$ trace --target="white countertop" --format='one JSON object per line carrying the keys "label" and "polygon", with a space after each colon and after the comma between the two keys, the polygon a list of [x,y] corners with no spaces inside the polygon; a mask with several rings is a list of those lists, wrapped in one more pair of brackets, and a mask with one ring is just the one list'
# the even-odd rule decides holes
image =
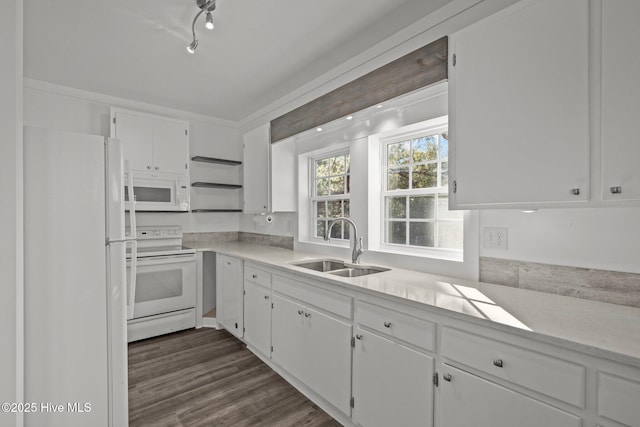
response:
{"label": "white countertop", "polygon": [[350,287],[378,295],[429,306],[450,315],[459,316],[514,333],[587,352],[597,356],[640,367],[640,309],[612,304],[586,300],[485,283],[452,278],[392,267],[390,271],[352,278],[340,277],[295,266],[290,263],[308,259],[331,258],[272,247],[233,242],[216,244],[195,244],[187,246],[202,251],[212,251],[234,256],[285,271],[293,272],[339,286]]}

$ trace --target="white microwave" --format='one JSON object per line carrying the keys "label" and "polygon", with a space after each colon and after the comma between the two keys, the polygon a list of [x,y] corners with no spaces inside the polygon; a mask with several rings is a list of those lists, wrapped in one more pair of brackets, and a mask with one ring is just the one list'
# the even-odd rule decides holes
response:
{"label": "white microwave", "polygon": [[[187,212],[190,208],[190,183],[188,174],[156,173],[149,173],[133,171],[133,192],[136,204],[135,211],[144,211]],[[125,201],[128,202],[128,189],[125,185]],[[126,178],[125,183],[130,182]]]}

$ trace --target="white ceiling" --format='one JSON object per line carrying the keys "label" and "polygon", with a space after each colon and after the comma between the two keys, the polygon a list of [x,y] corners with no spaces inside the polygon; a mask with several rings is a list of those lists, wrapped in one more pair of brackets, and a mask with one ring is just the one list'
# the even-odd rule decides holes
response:
{"label": "white ceiling", "polygon": [[195,23],[200,45],[192,56],[185,49],[191,40],[191,22],[198,10],[194,0],[24,0],[24,72],[26,77],[75,88],[237,121],[264,107],[416,21],[450,0],[218,0],[214,16],[215,30],[204,29],[204,15]]}

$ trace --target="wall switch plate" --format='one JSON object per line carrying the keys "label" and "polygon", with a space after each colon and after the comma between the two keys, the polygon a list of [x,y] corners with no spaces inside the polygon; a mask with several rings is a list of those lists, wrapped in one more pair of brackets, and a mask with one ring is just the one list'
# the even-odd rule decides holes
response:
{"label": "wall switch plate", "polygon": [[508,229],[505,227],[483,227],[483,244],[484,248],[493,249],[507,250],[508,246]]}

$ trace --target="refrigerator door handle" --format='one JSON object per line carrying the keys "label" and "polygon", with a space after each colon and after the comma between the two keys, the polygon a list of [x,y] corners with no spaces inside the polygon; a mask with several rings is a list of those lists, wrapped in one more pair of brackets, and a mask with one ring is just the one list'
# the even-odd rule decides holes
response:
{"label": "refrigerator door handle", "polygon": [[129,161],[125,159],[125,167],[127,171],[128,185],[127,187],[129,203],[130,229],[130,236],[127,240],[127,243],[131,245],[130,281],[129,282],[127,302],[127,320],[133,319],[134,313],[137,267],[137,241],[135,240],[137,235],[137,228],[135,206],[135,200],[133,182],[132,168]]}

